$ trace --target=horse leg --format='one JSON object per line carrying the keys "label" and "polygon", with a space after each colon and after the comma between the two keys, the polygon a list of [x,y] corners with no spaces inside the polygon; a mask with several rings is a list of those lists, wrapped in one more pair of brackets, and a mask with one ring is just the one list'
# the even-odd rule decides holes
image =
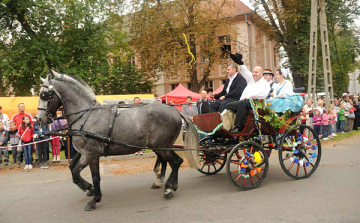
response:
{"label": "horse leg", "polygon": [[[151,189],[157,189],[161,187],[162,183],[164,183],[165,173],[166,173],[167,161],[160,156],[160,155],[156,153],[157,155],[157,159],[154,168],[154,172],[157,178],[157,181],[153,183]],[[160,168],[160,163],[161,165],[161,171]]]}
{"label": "horse leg", "polygon": [[93,196],[94,194],[94,187],[92,187],[92,185],[83,179],[80,175],[80,173],[88,164],[84,156],[79,153],[77,153],[73,159],[72,159],[70,164],[69,167],[71,171],[74,184],[78,185],[80,188],[81,189],[84,191],[88,190],[87,195],[88,196]]}
{"label": "horse leg", "polygon": [[177,190],[178,186],[178,172],[179,168],[183,162],[183,159],[179,156],[173,151],[164,151],[163,157],[168,161],[170,165],[172,170],[168,179],[165,184],[165,191],[164,198],[170,198],[173,196],[173,192]]}
{"label": "horse leg", "polygon": [[93,157],[93,156],[87,158],[90,168],[92,176],[93,181],[94,189],[95,194],[93,200],[92,200],[85,206],[84,210],[86,211],[90,211],[95,209],[96,207],[96,203],[100,202],[102,196],[100,186],[100,181],[99,162],[99,157],[97,154],[97,157]]}

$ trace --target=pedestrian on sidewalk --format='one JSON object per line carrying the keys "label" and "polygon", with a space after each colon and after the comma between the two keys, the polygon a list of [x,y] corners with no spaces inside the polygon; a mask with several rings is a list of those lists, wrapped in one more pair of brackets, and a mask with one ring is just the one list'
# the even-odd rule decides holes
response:
{"label": "pedestrian on sidewalk", "polygon": [[19,142],[20,138],[19,139],[18,131],[16,127],[16,123],[12,121],[10,123],[9,139],[9,143],[12,147],[12,152],[13,160],[12,164],[16,164],[14,163],[18,162],[18,164],[21,164],[20,153],[22,152],[18,151],[17,150],[17,146]]}

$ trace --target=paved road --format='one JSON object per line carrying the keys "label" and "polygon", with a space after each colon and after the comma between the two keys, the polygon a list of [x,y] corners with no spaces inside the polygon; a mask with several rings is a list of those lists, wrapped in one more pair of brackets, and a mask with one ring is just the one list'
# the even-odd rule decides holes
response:
{"label": "paved road", "polygon": [[[213,176],[205,176],[192,169],[181,169],[179,180],[179,189],[171,200],[163,199],[163,189],[151,190],[150,187],[155,178],[153,173],[149,172],[130,175],[113,175],[112,170],[122,164],[110,163],[102,166],[102,185],[103,199],[95,211],[86,212],[82,209],[90,199],[72,183],[69,171],[64,167],[53,167],[48,170],[36,169],[30,172],[25,172],[21,170],[5,171],[0,174],[0,223],[15,222],[48,222],[192,222],[360,222],[360,136],[347,141],[325,146],[321,164],[316,173],[307,179],[297,181],[290,178],[282,171],[276,156],[270,157],[270,168],[266,179],[258,189],[247,191],[238,191],[228,180],[225,171]],[[137,160],[135,165],[139,166],[145,160]],[[85,169],[84,176],[89,179],[89,171]]]}

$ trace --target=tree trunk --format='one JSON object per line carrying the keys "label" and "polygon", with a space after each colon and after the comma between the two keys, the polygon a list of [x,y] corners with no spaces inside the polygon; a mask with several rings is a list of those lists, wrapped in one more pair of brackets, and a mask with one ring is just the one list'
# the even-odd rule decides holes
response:
{"label": "tree trunk", "polygon": [[293,79],[295,86],[296,87],[294,88],[305,87],[304,81],[302,76],[299,74],[298,74],[296,70],[292,69],[291,70]]}

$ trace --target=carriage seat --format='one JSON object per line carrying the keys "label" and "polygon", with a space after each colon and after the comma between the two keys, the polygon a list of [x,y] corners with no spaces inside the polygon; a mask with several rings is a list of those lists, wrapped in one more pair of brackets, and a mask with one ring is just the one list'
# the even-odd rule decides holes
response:
{"label": "carriage seat", "polygon": [[199,130],[206,132],[211,132],[222,122],[220,113],[216,112],[217,113],[211,113],[194,115],[193,117],[193,121]]}

